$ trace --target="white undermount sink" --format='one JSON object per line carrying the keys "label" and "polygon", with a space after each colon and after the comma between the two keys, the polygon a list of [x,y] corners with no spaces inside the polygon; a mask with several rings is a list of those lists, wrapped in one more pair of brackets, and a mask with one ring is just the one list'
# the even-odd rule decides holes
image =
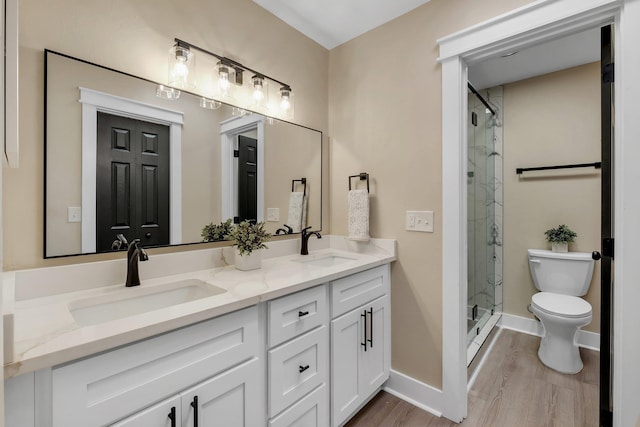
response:
{"label": "white undermount sink", "polygon": [[357,258],[353,258],[338,254],[321,254],[317,255],[302,256],[294,260],[295,262],[304,263],[304,264],[322,267],[331,267],[348,262],[355,260]]}
{"label": "white undermount sink", "polygon": [[107,295],[103,295],[72,301],[69,305],[69,310],[74,319],[79,326],[85,326],[94,325],[143,313],[205,298],[226,292],[226,290],[197,279],[186,279],[184,280],[153,286],[129,288],[124,288],[120,291]]}

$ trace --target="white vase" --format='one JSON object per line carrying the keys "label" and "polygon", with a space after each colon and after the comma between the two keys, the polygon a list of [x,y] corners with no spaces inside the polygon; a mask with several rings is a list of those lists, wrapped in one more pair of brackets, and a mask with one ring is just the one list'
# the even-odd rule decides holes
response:
{"label": "white vase", "polygon": [[553,242],[551,243],[552,251],[554,252],[558,252],[567,253],[568,251],[568,243],[566,242]]}
{"label": "white vase", "polygon": [[253,270],[261,268],[262,256],[262,250],[255,250],[248,254],[240,255],[239,249],[235,248],[235,268],[244,271]]}

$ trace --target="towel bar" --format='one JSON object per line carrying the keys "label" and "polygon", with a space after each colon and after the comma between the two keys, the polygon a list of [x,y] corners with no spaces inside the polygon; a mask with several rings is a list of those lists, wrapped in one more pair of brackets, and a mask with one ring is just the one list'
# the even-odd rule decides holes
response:
{"label": "towel bar", "polygon": [[351,179],[354,178],[359,178],[359,180],[366,180],[367,187],[367,191],[369,194],[369,174],[364,172],[357,175],[355,175],[349,176],[349,190],[351,190]]}
{"label": "towel bar", "polygon": [[293,193],[295,185],[296,182],[300,182],[303,186],[303,196],[306,196],[306,185],[307,179],[304,177],[300,179],[295,180],[297,179],[292,180],[292,188],[291,190]]}

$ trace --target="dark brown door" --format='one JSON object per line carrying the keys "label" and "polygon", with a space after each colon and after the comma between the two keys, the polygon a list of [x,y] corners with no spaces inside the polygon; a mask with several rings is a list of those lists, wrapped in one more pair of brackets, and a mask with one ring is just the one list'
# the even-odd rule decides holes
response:
{"label": "dark brown door", "polygon": [[117,234],[122,233],[130,241],[138,237],[144,246],[169,245],[169,127],[162,125],[98,112],[97,182],[97,237],[97,252],[110,251]]}
{"label": "dark brown door", "polygon": [[238,138],[238,219],[240,222],[246,220],[255,222],[257,218],[257,141],[256,139],[240,135]]}
{"label": "dark brown door", "polygon": [[614,190],[613,173],[614,169],[613,156],[614,151],[613,136],[614,63],[613,40],[613,26],[609,25],[601,28],[601,65],[602,69],[601,96],[601,125],[602,129],[601,146],[602,150],[601,159],[602,163],[601,180],[601,233],[602,239],[601,256],[601,312],[600,335],[600,425],[604,427],[610,427],[612,423],[613,401],[612,385],[613,373],[613,365],[612,361],[613,351],[612,341],[613,335],[613,316],[614,312],[613,299],[615,290],[613,273],[614,263],[614,250],[613,198]]}

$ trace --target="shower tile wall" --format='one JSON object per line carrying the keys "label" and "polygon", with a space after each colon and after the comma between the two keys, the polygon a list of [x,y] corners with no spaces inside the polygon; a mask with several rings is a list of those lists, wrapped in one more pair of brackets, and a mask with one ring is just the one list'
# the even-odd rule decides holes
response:
{"label": "shower tile wall", "polygon": [[[469,97],[468,152],[468,174],[467,178],[468,190],[468,306],[469,332],[482,327],[490,315],[493,308],[499,313],[502,309],[502,219],[503,215],[502,190],[502,129],[501,125],[502,87],[481,91],[481,95],[490,102],[498,113],[495,119],[477,97],[470,92]],[[477,305],[478,309],[476,320],[472,321],[472,308]],[[471,121],[472,112],[477,119],[475,126]],[[473,339],[473,333],[468,337]]]}

